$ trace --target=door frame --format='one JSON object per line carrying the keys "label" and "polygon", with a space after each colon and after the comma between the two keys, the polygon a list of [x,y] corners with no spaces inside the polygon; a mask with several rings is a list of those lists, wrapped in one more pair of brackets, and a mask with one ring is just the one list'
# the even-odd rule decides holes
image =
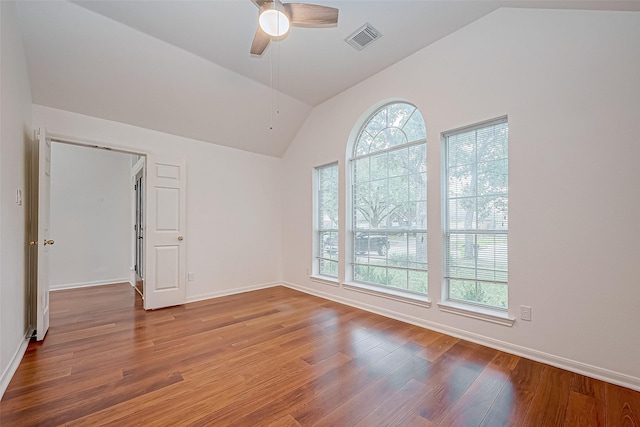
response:
{"label": "door frame", "polygon": [[[134,189],[131,194],[131,216],[134,229],[134,236],[131,242],[131,255],[132,269],[130,272],[130,281],[138,293],[144,298],[144,287],[139,290],[137,285],[138,277],[138,258],[137,253],[139,245],[137,225],[138,221],[137,202],[138,204],[138,191],[136,188],[139,175],[142,179],[143,185],[142,194],[143,224],[145,220],[144,215],[146,215],[145,205],[146,199],[145,200],[147,182],[145,174],[146,172],[147,158],[140,156],[140,157],[131,169],[131,187]],[[146,252],[143,245],[142,255],[143,253],[142,266],[144,268]],[[143,276],[140,276],[144,284],[144,269]],[[143,244],[144,242],[144,234],[143,236]]]}
{"label": "door frame", "polygon": [[[149,157],[155,155],[152,152],[124,145],[119,145],[101,141],[72,137],[47,131],[47,135],[51,142],[61,143],[90,148],[100,149],[109,151],[113,151],[140,156],[140,160],[138,163],[142,162],[141,166],[138,165],[132,166],[132,169],[139,166],[142,170],[143,175],[146,177],[147,169],[147,165]],[[37,295],[37,280],[32,280],[30,287],[31,294],[30,305],[34,308],[30,308],[30,320],[34,329],[36,322],[36,311],[35,313],[36,302],[32,295]],[[145,178],[144,192],[147,193],[148,180]],[[134,243],[135,233],[130,233],[132,246]],[[147,260],[148,254],[145,252],[144,256],[145,264],[148,264]],[[136,255],[135,254],[131,253],[131,262]],[[129,267],[133,267],[132,263]]]}

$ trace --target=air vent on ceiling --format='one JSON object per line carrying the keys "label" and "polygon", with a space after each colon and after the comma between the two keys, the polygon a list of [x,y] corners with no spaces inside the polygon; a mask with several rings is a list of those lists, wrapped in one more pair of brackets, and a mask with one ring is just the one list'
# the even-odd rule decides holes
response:
{"label": "air vent on ceiling", "polygon": [[357,30],[344,40],[357,50],[361,50],[382,36],[382,34],[368,23],[367,23]]}

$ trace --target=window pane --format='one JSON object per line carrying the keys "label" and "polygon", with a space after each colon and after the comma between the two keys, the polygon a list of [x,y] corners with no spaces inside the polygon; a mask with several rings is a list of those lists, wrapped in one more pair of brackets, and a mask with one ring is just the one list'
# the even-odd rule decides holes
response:
{"label": "window pane", "polygon": [[387,285],[397,288],[401,289],[408,290],[408,271],[405,269],[387,268]]}
{"label": "window pane", "polygon": [[408,176],[399,176],[397,177],[389,178],[388,182],[389,194],[390,202],[394,207],[405,204],[409,201],[409,193]]}
{"label": "window pane", "polygon": [[417,144],[419,145],[414,145],[408,148],[408,165],[406,169],[411,173],[426,172],[426,144]]}
{"label": "window pane", "polygon": [[354,176],[358,182],[364,182],[370,180],[370,175],[369,171],[370,163],[370,157],[359,159],[354,161]]}
{"label": "window pane", "polygon": [[369,276],[368,281],[376,284],[387,285],[388,280],[387,273],[387,268],[384,267],[370,266],[369,271]]}
{"label": "window pane", "polygon": [[338,265],[337,261],[333,261],[322,259],[320,259],[320,264],[319,273],[322,275],[333,277],[337,277],[338,273]]}
{"label": "window pane", "polygon": [[487,283],[463,280],[449,280],[449,299],[457,301],[485,305],[506,309],[508,301],[508,288],[506,284],[492,283]]}
{"label": "window pane", "polygon": [[500,197],[490,196],[488,197],[477,197],[477,220],[478,218],[477,228],[484,230],[507,230],[507,196]]}
{"label": "window pane", "polygon": [[388,125],[394,127],[401,128],[405,125],[407,121],[416,110],[416,108],[408,104],[398,103],[388,106]]}
{"label": "window pane", "polygon": [[428,288],[428,276],[426,271],[408,271],[408,290],[422,293],[426,293]]}
{"label": "window pane", "polygon": [[356,144],[355,151],[356,156],[368,154],[370,151],[371,142],[373,141],[373,137],[365,129],[360,135]]}
{"label": "window pane", "polygon": [[426,172],[421,173],[408,175],[409,188],[410,192],[409,200],[414,201],[422,201],[426,200],[426,181],[427,179]]}
{"label": "window pane", "polygon": [[478,287],[478,302],[482,304],[493,306],[506,309],[508,306],[508,288],[506,284],[494,283],[480,283]]}
{"label": "window pane", "polygon": [[477,283],[473,281],[468,281],[456,279],[449,279],[449,299],[454,300],[466,302],[478,302]]}
{"label": "window pane", "polygon": [[375,155],[370,156],[370,179],[373,180],[380,179],[384,179],[388,177],[388,171],[387,154],[385,153]]}
{"label": "window pane", "polygon": [[408,213],[405,219],[406,228],[410,230],[426,230],[427,226],[427,200],[416,202],[409,202],[407,209]]}
{"label": "window pane", "polygon": [[386,149],[395,146],[401,145],[407,143],[407,138],[405,134],[402,130],[394,128],[386,128],[376,135],[373,142],[371,146],[371,150],[373,151]]}
{"label": "window pane", "polygon": [[364,282],[369,282],[369,273],[368,275],[369,266],[367,265],[355,265],[354,268],[354,280]]}
{"label": "window pane", "polygon": [[508,128],[506,123],[502,123],[484,128],[478,129],[476,137],[478,154],[477,155],[478,162],[499,159],[507,159],[507,138]]}
{"label": "window pane", "polygon": [[319,256],[325,258],[333,259],[337,260],[338,250],[338,232],[320,232],[320,246],[321,244]]}
{"label": "window pane", "polygon": [[407,148],[390,151],[388,154],[387,169],[388,176],[391,177],[405,175],[408,173],[408,156],[409,152]]}
{"label": "window pane", "polygon": [[475,195],[474,187],[476,183],[475,179],[472,181],[472,171],[473,167],[470,165],[465,165],[463,166],[458,166],[450,167],[448,171],[448,194],[450,198],[466,197]]}
{"label": "window pane", "polygon": [[418,141],[422,139],[426,138],[425,124],[421,115],[419,114],[413,114],[406,124],[403,129],[407,136],[408,142]]}
{"label": "window pane", "polygon": [[365,127],[365,130],[370,134],[375,137],[380,131],[387,127],[387,109],[383,108],[371,118]]}
{"label": "window pane", "polygon": [[488,162],[479,162],[477,168],[477,184],[478,194],[483,194],[487,195],[494,194],[506,194],[508,186],[508,164],[506,159],[501,159]]}
{"label": "window pane", "polygon": [[448,204],[449,208],[448,215],[449,229],[454,230],[470,230],[476,228],[477,220],[476,222],[477,217],[476,213],[477,209],[476,202],[477,204],[477,199],[473,197],[450,199]]}

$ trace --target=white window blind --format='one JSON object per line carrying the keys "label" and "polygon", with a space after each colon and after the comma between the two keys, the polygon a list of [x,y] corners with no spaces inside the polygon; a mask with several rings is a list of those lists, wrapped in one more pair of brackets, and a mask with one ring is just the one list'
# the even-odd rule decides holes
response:
{"label": "white window blind", "polygon": [[445,164],[445,193],[446,200],[444,208],[445,228],[445,277],[449,300],[507,310],[508,304],[508,123],[506,117],[444,134],[446,159]]}
{"label": "white window blind", "polygon": [[317,239],[318,245],[317,249],[318,273],[323,276],[334,277],[338,277],[338,163],[328,165],[316,168],[317,178],[317,193],[316,197],[317,215]]}

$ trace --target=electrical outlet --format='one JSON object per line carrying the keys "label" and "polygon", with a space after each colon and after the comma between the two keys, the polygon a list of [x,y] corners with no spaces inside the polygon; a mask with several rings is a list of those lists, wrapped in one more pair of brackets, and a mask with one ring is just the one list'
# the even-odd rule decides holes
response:
{"label": "electrical outlet", "polygon": [[187,280],[190,281],[194,281],[194,274],[193,272],[189,272],[187,275]]}
{"label": "electrical outlet", "polygon": [[531,307],[527,306],[522,306],[520,307],[521,315],[521,319],[525,321],[531,321]]}

